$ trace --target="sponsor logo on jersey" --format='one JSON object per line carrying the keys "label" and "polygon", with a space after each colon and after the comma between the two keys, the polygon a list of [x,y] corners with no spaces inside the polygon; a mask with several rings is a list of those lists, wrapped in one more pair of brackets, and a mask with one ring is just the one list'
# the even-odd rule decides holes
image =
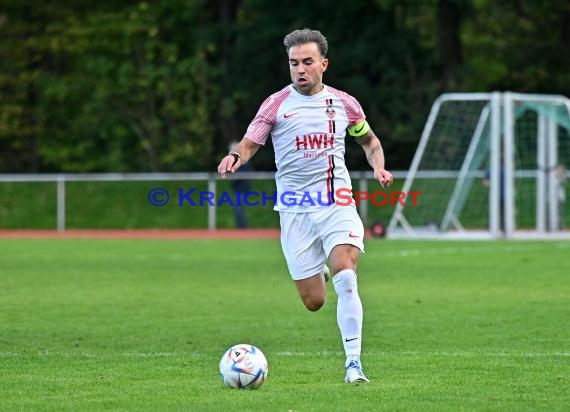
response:
{"label": "sponsor logo on jersey", "polygon": [[305,134],[301,136],[296,135],[295,142],[296,146],[296,150],[322,149],[333,148],[334,146],[335,135],[331,133],[332,134],[322,133],[318,133],[314,134]]}

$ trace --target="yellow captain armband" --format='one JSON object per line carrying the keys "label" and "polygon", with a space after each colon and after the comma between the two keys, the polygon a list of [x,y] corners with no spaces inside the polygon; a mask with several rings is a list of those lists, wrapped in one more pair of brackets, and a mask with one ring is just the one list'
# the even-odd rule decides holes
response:
{"label": "yellow captain armband", "polygon": [[356,124],[347,128],[349,134],[354,137],[359,137],[365,135],[370,129],[370,127],[366,120],[364,120]]}

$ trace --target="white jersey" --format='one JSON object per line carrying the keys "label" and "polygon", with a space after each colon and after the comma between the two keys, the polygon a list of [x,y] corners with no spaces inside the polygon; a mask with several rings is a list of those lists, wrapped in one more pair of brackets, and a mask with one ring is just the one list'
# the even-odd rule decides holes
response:
{"label": "white jersey", "polygon": [[263,145],[271,133],[275,152],[277,193],[276,210],[296,212],[309,211],[335,202],[339,188],[352,190],[350,177],[344,160],[346,128],[364,121],[365,116],[361,106],[356,99],[344,92],[325,85],[322,91],[312,96],[302,95],[289,85],[265,100],[247,130],[245,137],[254,142]]}

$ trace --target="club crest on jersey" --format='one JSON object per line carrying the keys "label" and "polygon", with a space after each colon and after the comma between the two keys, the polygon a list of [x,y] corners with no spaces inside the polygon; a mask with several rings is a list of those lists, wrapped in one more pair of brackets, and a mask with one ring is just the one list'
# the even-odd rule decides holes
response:
{"label": "club crest on jersey", "polygon": [[332,99],[326,99],[326,103],[327,107],[325,112],[330,119],[333,119],[336,113],[333,107]]}

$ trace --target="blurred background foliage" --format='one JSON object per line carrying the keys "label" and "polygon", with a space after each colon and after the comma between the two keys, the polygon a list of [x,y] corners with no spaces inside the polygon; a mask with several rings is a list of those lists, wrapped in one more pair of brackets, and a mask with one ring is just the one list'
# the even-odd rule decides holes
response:
{"label": "blurred background foliage", "polygon": [[[239,0],[71,1],[0,0],[0,172],[125,172],[213,170],[233,139],[240,139],[263,99],[289,83],[288,66],[282,40],[286,33],[298,28],[309,27],[320,30],[328,37],[330,65],[324,82],[349,92],[360,101],[376,133],[382,138],[390,169],[407,169],[433,100],[441,93],[503,90],[570,95],[570,1],[499,0],[431,0],[421,1],[375,0],[280,2],[265,0]],[[362,150],[350,141],[346,152],[351,169],[368,169]],[[270,144],[253,159],[255,170],[274,170],[273,152]]]}

